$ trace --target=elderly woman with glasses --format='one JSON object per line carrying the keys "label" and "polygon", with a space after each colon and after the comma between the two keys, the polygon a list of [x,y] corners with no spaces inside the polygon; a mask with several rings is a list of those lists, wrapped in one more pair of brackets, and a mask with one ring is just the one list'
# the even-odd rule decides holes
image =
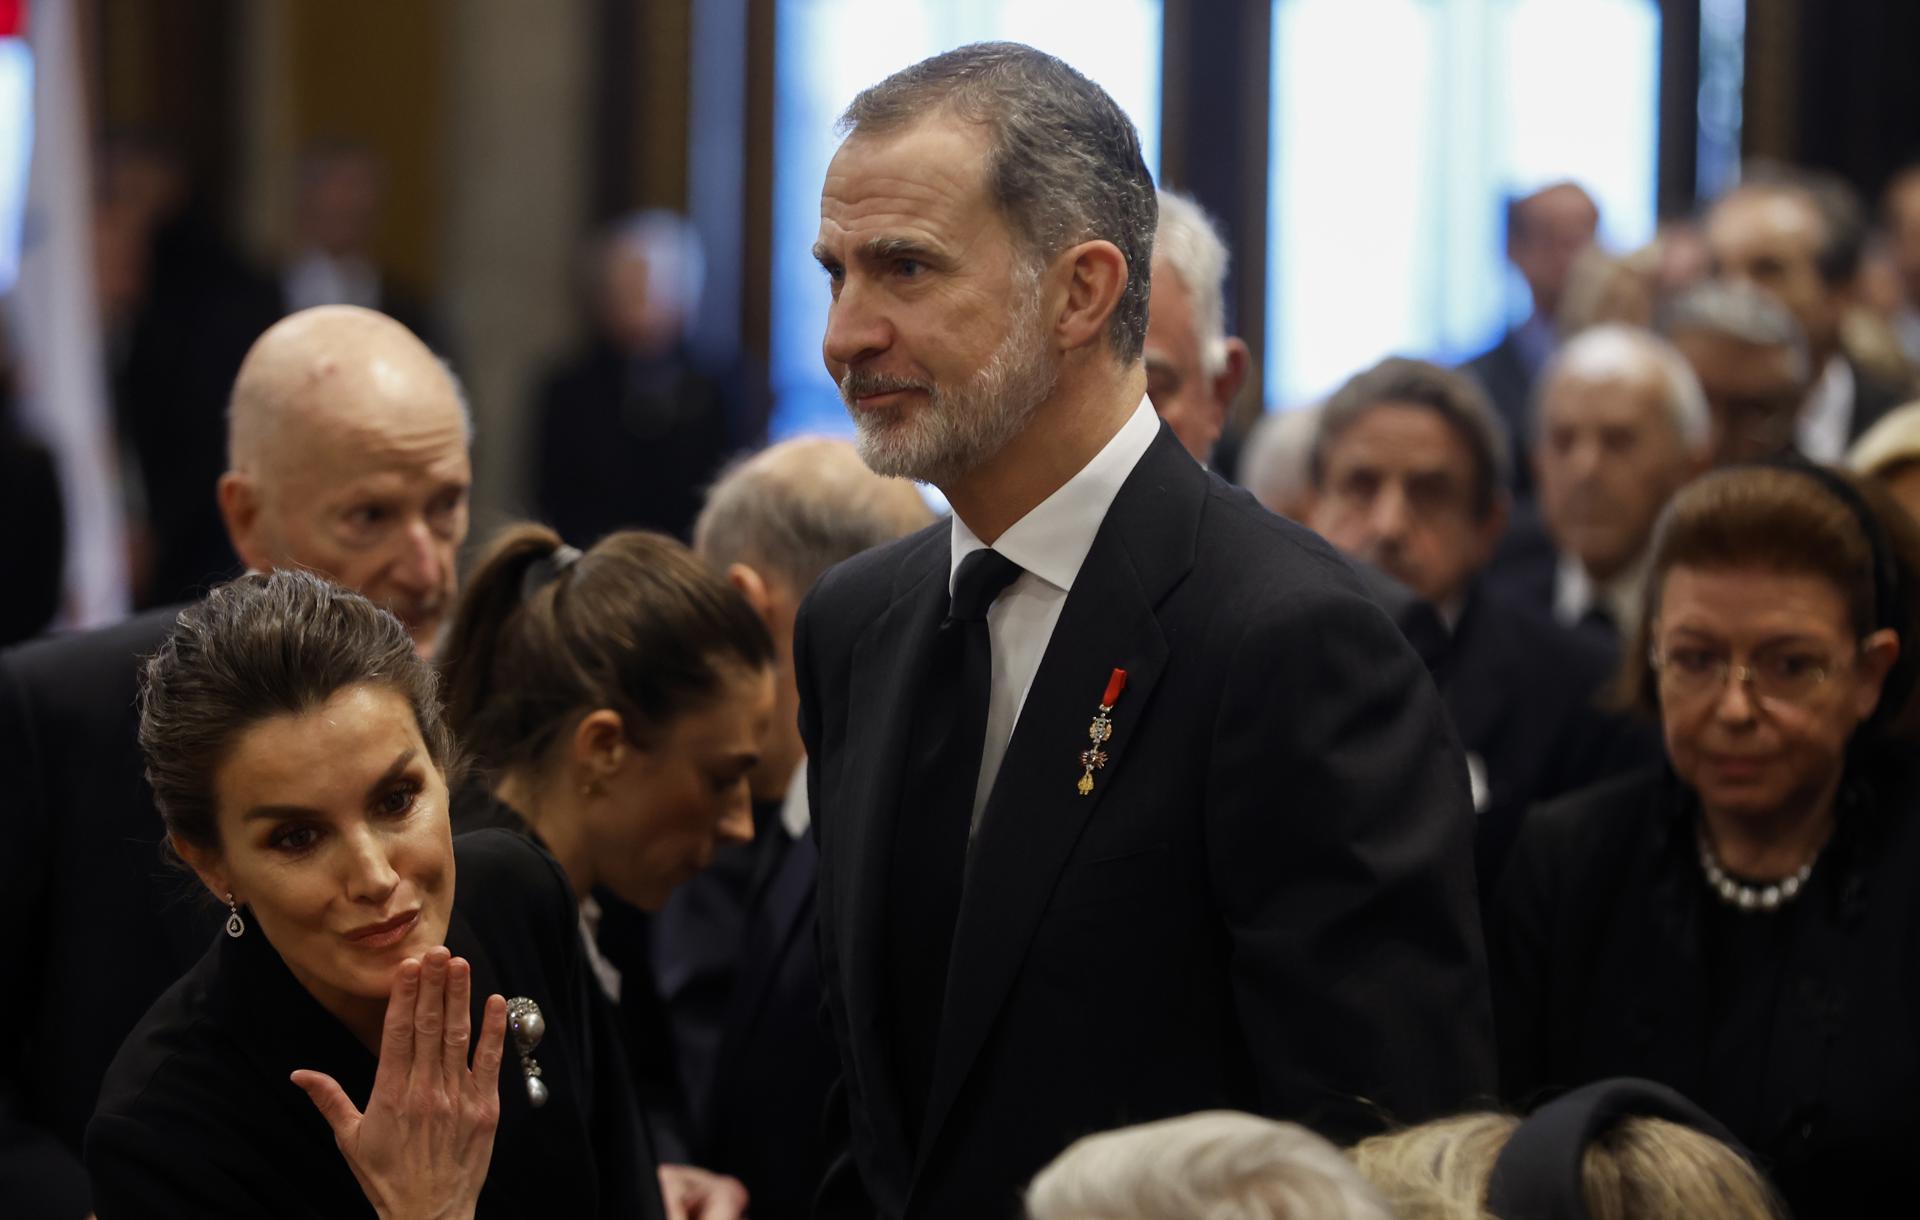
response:
{"label": "elderly woman with glasses", "polygon": [[1843,1214],[1903,1178],[1906,1152],[1920,1137],[1920,828],[1914,722],[1916,540],[1913,523],[1878,488],[1812,465],[1742,467],[1709,475],[1678,493],[1658,529],[1639,642],[1622,677],[1627,694],[1660,719],[1666,766],[1572,796],[1532,812],[1487,921],[1506,1100],[1520,1106],[1602,1077],[1632,1075],[1664,1082],[1700,1103],[1756,1153],[1798,1215]]}

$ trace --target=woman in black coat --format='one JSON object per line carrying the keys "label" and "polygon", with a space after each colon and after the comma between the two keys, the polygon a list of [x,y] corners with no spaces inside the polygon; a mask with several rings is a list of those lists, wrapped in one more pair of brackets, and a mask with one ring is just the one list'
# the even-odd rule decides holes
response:
{"label": "woman in black coat", "polygon": [[554,861],[522,838],[498,832],[450,837],[446,775],[453,753],[430,674],[400,623],[359,596],[300,572],[241,578],[187,611],[146,672],[140,736],[172,845],[231,912],[225,937],[147,1013],[109,1070],[85,1149],[99,1215],[114,1216],[661,1216],[652,1155],[632,1100],[618,1042],[594,1004],[571,889]]}
{"label": "woman in black coat", "polygon": [[1657,535],[1644,624],[1629,681],[1663,724],[1669,765],[1552,803],[1531,814],[1488,922],[1505,1096],[1516,1104],[1612,1075],[1647,1076],[1680,1090],[1726,1124],[1764,1163],[1798,1216],[1837,1214],[1863,1207],[1904,1180],[1904,1155],[1920,1133],[1920,886],[1912,696],[1916,658],[1914,526],[1877,492],[1813,467],[1755,467],[1712,474],[1677,495]]}

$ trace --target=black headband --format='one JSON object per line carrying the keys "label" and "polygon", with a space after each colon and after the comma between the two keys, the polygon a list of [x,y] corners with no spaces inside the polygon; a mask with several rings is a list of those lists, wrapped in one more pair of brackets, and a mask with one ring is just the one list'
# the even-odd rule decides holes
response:
{"label": "black headband", "polygon": [[531,562],[523,574],[520,592],[522,602],[527,601],[542,588],[558,579],[563,573],[582,557],[582,552],[572,546],[561,544],[551,552]]}
{"label": "black headband", "polygon": [[1678,1092],[1651,1081],[1617,1077],[1581,1087],[1541,1107],[1515,1128],[1496,1160],[1488,1183],[1487,1210],[1501,1220],[1590,1220],[1584,1193],[1583,1159],[1587,1147],[1628,1116],[1663,1118],[1711,1136],[1751,1163],[1751,1155],[1724,1126]]}

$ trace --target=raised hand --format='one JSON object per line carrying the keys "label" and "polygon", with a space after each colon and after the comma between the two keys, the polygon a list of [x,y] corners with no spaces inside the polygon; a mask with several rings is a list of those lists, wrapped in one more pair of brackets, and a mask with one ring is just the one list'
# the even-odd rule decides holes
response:
{"label": "raised hand", "polygon": [[387,1220],[460,1220],[471,1217],[487,1171],[499,1116],[498,1083],[506,1024],[506,1003],[499,994],[488,997],[479,1039],[469,1068],[471,976],[470,964],[437,946],[419,960],[407,959],[397,972],[386,1013],[375,1080],[365,1113],[359,1111],[332,1077],[313,1071],[294,1071],[291,1081],[306,1092],[334,1132],[336,1142],[377,1214]]}
{"label": "raised hand", "polygon": [[668,1164],[657,1169],[668,1220],[742,1220],[747,1215],[748,1193],[744,1185],[736,1179],[691,1166]]}

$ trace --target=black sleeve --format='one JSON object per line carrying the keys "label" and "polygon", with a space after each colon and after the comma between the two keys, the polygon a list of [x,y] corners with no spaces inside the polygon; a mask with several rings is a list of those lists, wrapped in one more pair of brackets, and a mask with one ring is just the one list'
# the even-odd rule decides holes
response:
{"label": "black sleeve", "polygon": [[1515,1106],[1526,1102],[1549,1081],[1546,1033],[1556,895],[1562,883],[1554,863],[1555,826],[1548,807],[1529,810],[1489,911],[1488,943],[1500,1061],[1501,1098]]}
{"label": "black sleeve", "polygon": [[[877,1210],[865,1190],[851,1151],[851,1118],[843,1068],[830,1087],[822,1117],[826,1171],[812,1210],[816,1220],[873,1220]],[[821,715],[814,672],[813,635],[810,624],[817,603],[812,593],[803,602],[796,617],[794,655],[801,735],[808,759],[819,758]],[[830,913],[823,908],[817,914],[815,933],[822,982],[820,1015],[843,1066],[847,1059],[846,1032],[833,1019],[829,995],[839,974]],[[807,798],[811,817],[810,832],[819,846],[823,819],[820,801],[820,771],[812,762],[806,769]]]}
{"label": "black sleeve", "polygon": [[[175,1155],[182,1132],[196,1129],[168,1123],[169,1131],[156,1130],[153,1124],[128,1115],[98,1115],[87,1129],[87,1162],[92,1181],[94,1214],[101,1220],[163,1220],[209,1217],[255,1218],[266,1220],[277,1213],[266,1201],[255,1199],[246,1181],[226,1171],[219,1159],[201,1148],[192,1155]],[[197,1131],[192,1138],[203,1143],[215,1138]]]}
{"label": "black sleeve", "polygon": [[1337,587],[1324,594],[1294,596],[1256,618],[1236,650],[1215,730],[1206,801],[1211,877],[1231,945],[1232,989],[1254,1063],[1263,1108],[1344,1140],[1380,1129],[1383,1119],[1410,1123],[1456,1112],[1492,1095],[1494,1064],[1490,1002],[1472,864],[1473,817],[1463,756],[1425,669],[1386,615],[1357,591]]}
{"label": "black sleeve", "polygon": [[9,1213],[76,1220],[90,1211],[86,1174],[78,1154],[34,1119],[24,1094],[35,1052],[28,1023],[36,1005],[25,1001],[40,994],[48,935],[43,927],[50,847],[47,804],[38,730],[25,685],[10,653],[0,653],[0,773],[8,776],[9,790],[0,808],[0,918],[0,998],[0,1030],[0,1198],[9,1201]]}

